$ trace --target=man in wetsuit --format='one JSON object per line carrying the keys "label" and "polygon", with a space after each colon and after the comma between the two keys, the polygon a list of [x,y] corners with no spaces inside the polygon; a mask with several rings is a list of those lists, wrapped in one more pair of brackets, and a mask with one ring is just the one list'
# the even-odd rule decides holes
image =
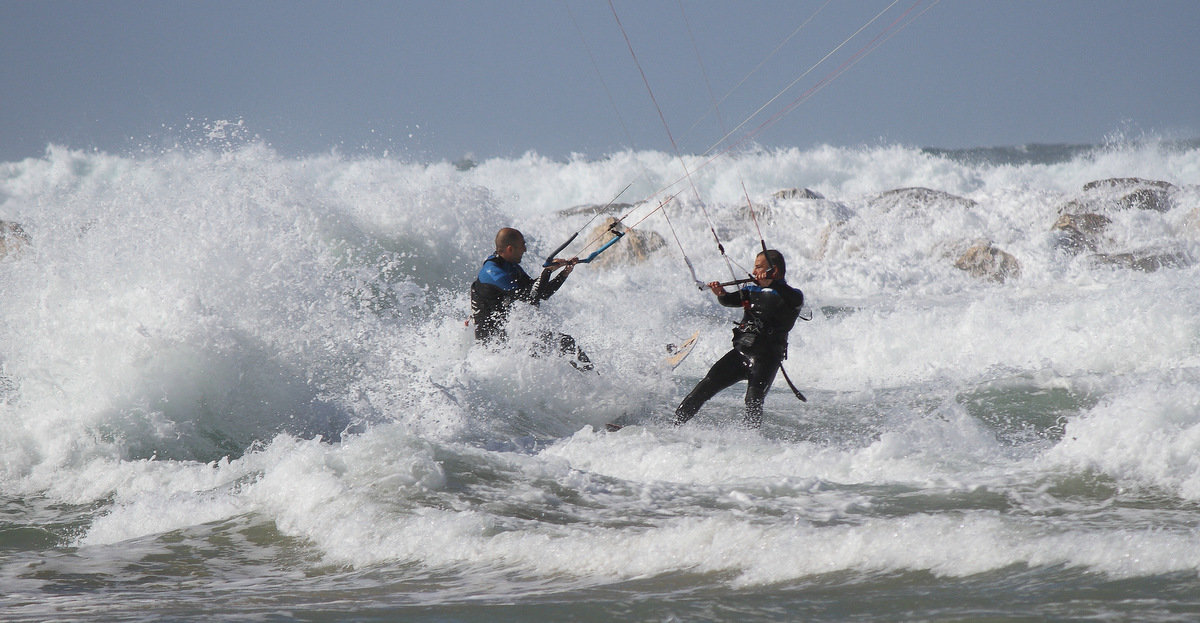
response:
{"label": "man in wetsuit", "polygon": [[[542,270],[537,280],[533,279],[519,266],[527,247],[522,233],[515,229],[506,227],[499,230],[495,240],[496,251],[486,259],[471,287],[471,305],[476,339],[483,342],[499,343],[507,340],[505,325],[509,311],[516,301],[523,301],[535,306],[555,293],[565,281],[577,262],[577,257],[567,260],[556,258]],[[543,338],[543,345],[548,346],[557,340],[559,352],[576,356],[570,363],[578,369],[590,370],[594,367],[587,356],[579,349],[571,335],[547,333]],[[561,268],[561,272],[552,278],[553,273]]]}
{"label": "man in wetsuit", "polygon": [[676,410],[674,424],[679,426],[691,419],[706,401],[720,391],[742,380],[747,380],[744,423],[754,428],[761,426],[764,398],[786,355],[788,334],[799,315],[804,300],[802,292],[788,285],[784,279],[786,269],[783,255],[776,250],[767,250],[756,257],[753,273],[754,282],[734,292],[727,292],[717,281],[707,284],[722,306],[744,308],[743,320],[733,329],[732,349],[712,366],[708,373],[684,399]]}

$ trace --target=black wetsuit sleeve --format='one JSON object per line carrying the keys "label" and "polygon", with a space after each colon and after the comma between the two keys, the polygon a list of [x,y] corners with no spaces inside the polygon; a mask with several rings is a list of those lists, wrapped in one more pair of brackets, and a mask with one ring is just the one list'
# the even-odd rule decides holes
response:
{"label": "black wetsuit sleeve", "polygon": [[804,303],[804,296],[801,290],[794,288],[789,285],[783,284],[778,290],[788,306],[794,309],[798,314]]}
{"label": "black wetsuit sleeve", "polygon": [[735,291],[722,294],[717,296],[718,301],[722,306],[731,307],[742,307],[743,295],[740,289]]}
{"label": "black wetsuit sleeve", "polygon": [[545,300],[558,291],[567,278],[566,274],[561,272],[553,278],[550,278],[552,270],[543,270],[536,281],[532,283],[529,295],[527,300],[532,304],[537,305],[540,301]]}

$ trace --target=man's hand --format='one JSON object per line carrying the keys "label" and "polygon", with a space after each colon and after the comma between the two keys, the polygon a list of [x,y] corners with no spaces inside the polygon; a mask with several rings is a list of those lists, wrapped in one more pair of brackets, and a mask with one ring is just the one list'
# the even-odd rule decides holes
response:
{"label": "man's hand", "polygon": [[562,267],[564,276],[569,275],[579,261],[578,257],[573,257],[570,259],[554,258],[544,270],[552,271]]}
{"label": "man's hand", "polygon": [[707,285],[715,296],[721,296],[727,293],[724,287],[719,284],[721,283],[714,281],[707,284]]}

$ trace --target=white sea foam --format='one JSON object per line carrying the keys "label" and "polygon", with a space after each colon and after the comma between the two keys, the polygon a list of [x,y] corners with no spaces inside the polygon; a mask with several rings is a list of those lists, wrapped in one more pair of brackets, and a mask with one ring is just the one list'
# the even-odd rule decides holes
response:
{"label": "white sea foam", "polygon": [[[872,514],[880,489],[927,497],[994,494],[1014,504],[1063,479],[1093,478],[1200,500],[1200,470],[1194,460],[1200,416],[1200,297],[1194,263],[1141,273],[1062,252],[1049,228],[1088,181],[1135,176],[1178,184],[1168,211],[1111,211],[1103,245],[1113,252],[1153,249],[1200,260],[1200,151],[1153,143],[1110,147],[1052,164],[971,164],[903,147],[821,148],[688,160],[698,194],[682,182],[677,157],[651,151],[558,162],[532,154],[460,171],[449,165],[335,156],[286,159],[261,144],[130,158],[51,147],[44,158],[0,165],[0,219],[21,223],[32,243],[0,262],[0,485],[5,491],[104,507],[76,541],[92,548],[252,513],[339,563],[413,562],[437,569],[513,569],[532,575],[628,578],[675,572],[732,573],[738,584],[765,584],[829,571],[918,569],[956,577],[1018,564],[1078,567],[1119,576],[1200,570],[1200,559],[1170,554],[1193,536],[1184,529],[1144,530],[1131,523],[1094,529],[1067,520],[1029,525],[991,509]],[[531,239],[527,270],[590,218],[558,211],[608,201],[632,181],[620,202],[639,202],[627,222],[639,221],[669,192],[679,195],[665,210],[640,222],[637,232],[660,234],[669,244],[643,264],[615,269],[584,264],[540,310],[513,316],[514,333],[565,330],[598,362],[598,373],[580,374],[557,357],[529,358],[521,345],[495,351],[471,345],[466,290],[500,225],[521,227]],[[759,212],[766,241],[788,256],[788,280],[805,291],[816,318],[795,329],[787,368],[811,399],[801,406],[784,386],[773,389],[763,432],[739,431],[740,390],[722,393],[685,429],[663,426],[673,405],[727,348],[733,311],[693,287],[674,235],[703,279],[727,279],[711,230],[744,272],[761,243],[744,210],[743,182]],[[957,255],[983,238],[1019,259],[1021,275],[1001,283],[973,277],[953,266]],[[659,366],[666,346],[698,329],[702,339],[691,357],[673,373]],[[886,190],[925,187],[958,196],[916,203],[880,197]],[[811,188],[825,199],[773,199],[775,190]],[[617,417],[633,425],[614,435],[599,431]]]}

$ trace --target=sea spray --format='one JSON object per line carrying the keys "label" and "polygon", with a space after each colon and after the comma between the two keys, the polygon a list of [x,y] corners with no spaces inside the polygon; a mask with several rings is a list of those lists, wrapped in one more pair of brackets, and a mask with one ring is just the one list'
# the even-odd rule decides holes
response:
{"label": "sea spray", "polygon": [[[0,219],[21,224],[30,244],[0,261],[0,574],[25,618],[50,618],[45,595],[59,595],[57,616],[111,613],[170,589],[183,618],[265,599],[274,609],[341,600],[388,608],[505,603],[685,601],[693,594],[755,595],[750,611],[794,610],[820,596],[887,609],[896,585],[967,617],[975,595],[1008,595],[1015,583],[1034,595],[1024,612],[1051,616],[1066,599],[1052,587],[1085,594],[1095,611],[1112,614],[1141,594],[1194,594],[1200,562],[1191,552],[1200,469],[1193,464],[1200,338],[1198,152],[1194,145],[1150,141],[1044,153],[1036,145],[987,158],[894,146],[774,150],[713,159],[687,156],[695,192],[672,155],[640,151],[556,161],[535,155],[485,161],[472,168],[332,154],[292,158],[254,141],[126,156],[51,147],[44,157],[0,165]],[[785,365],[810,402],[773,387],[761,431],[740,429],[741,387],[721,392],[685,427],[668,426],[673,406],[728,348],[734,314],[692,284],[679,246],[706,280],[728,278],[708,227],[716,227],[737,271],[749,266],[760,242],[745,210],[744,180],[768,245],[786,254],[789,282],[804,290],[815,317],[795,327]],[[636,226],[669,242],[639,264],[578,267],[554,298],[513,313],[509,345],[486,347],[473,343],[466,291],[501,226],[518,227],[531,239],[526,271],[591,218],[578,206],[601,205],[633,181],[616,213],[650,211],[664,193],[679,194],[667,209],[675,231],[656,213]],[[1122,208],[1120,189],[1084,191],[1084,184],[1114,177],[1171,183],[1163,209]],[[1092,251],[1072,248],[1053,227],[1062,215],[1086,209],[1109,220]],[[955,262],[980,240],[1014,257],[1021,271],[1003,278],[968,273]],[[530,349],[547,330],[570,333],[598,365],[590,374]],[[699,344],[675,371],[661,365],[668,346],[700,330]],[[586,254],[583,234],[562,256]],[[1165,596],[1162,608],[1191,607]]]}

